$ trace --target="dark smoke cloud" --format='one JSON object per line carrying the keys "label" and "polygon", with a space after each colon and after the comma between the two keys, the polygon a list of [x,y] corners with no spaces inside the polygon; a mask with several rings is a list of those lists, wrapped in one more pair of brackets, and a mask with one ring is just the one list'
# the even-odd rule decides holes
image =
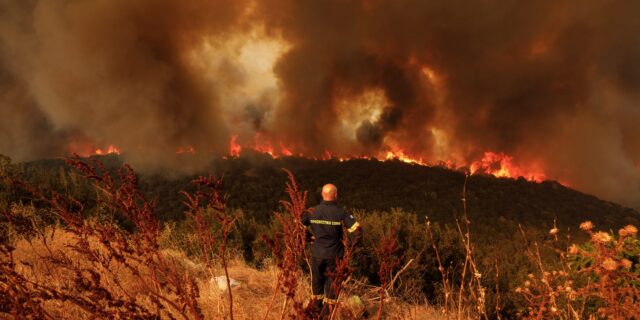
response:
{"label": "dark smoke cloud", "polygon": [[24,158],[48,156],[60,151],[64,147],[67,136],[63,131],[55,131],[45,115],[40,111],[23,84],[13,77],[0,66],[0,150],[10,150],[13,157]]}
{"label": "dark smoke cloud", "polygon": [[5,133],[0,144],[0,151],[21,158],[46,153],[39,141],[59,142],[36,138],[77,131],[99,144],[114,144],[128,152],[129,160],[146,167],[167,164],[179,165],[179,158],[172,151],[181,146],[192,146],[200,150],[225,151],[228,138],[227,128],[218,111],[217,92],[191,62],[190,54],[207,37],[211,38],[235,28],[244,9],[242,1],[101,0],[79,1],[6,1],[0,2],[0,37],[2,61],[2,77],[12,81],[3,95],[1,124]]}
{"label": "dark smoke cloud", "polygon": [[[225,151],[231,134],[239,134],[239,141],[249,141],[257,133],[292,146],[299,152],[318,156],[328,150],[338,155],[379,154],[393,146],[402,148],[407,154],[432,161],[449,160],[467,164],[482,157],[485,150],[510,154],[521,167],[538,167],[550,177],[601,197],[640,207],[640,28],[640,1],[482,1],[362,0],[293,1],[289,0],[233,1],[112,0],[24,1],[0,0],[0,152],[22,159],[59,154],[71,138],[119,145],[130,160],[148,167],[171,168],[183,165],[169,150],[192,145],[198,150]],[[277,60],[274,70],[278,78],[278,91],[259,92],[249,99],[241,88],[254,76],[239,66],[232,53],[215,67],[204,68],[192,57],[204,42],[223,43],[229,34],[245,32],[263,26],[267,34],[287,42],[287,49]],[[381,90],[386,98],[376,117],[365,116],[345,124],[346,114],[361,106],[349,104],[373,90]]]}
{"label": "dark smoke cloud", "polygon": [[[357,129],[357,136],[366,146],[381,147],[385,136],[395,136],[409,152],[415,155],[433,155],[433,147],[437,142],[430,128],[439,128],[447,133],[450,156],[468,162],[479,158],[487,150],[509,153],[525,165],[537,163],[553,178],[560,179],[582,190],[632,205],[640,205],[640,127],[632,124],[640,122],[640,20],[634,17],[640,10],[640,3],[636,1],[324,1],[274,1],[262,1],[262,16],[272,28],[280,30],[292,44],[292,49],[279,62],[276,69],[286,93],[283,105],[277,110],[278,127],[284,137],[304,135],[309,147],[317,151],[341,144],[340,137],[331,137],[331,129],[340,119],[331,97],[346,86],[356,93],[368,87],[382,88],[391,102],[378,122],[363,122]],[[443,79],[443,87],[435,91],[419,79],[420,66],[428,66]]]}

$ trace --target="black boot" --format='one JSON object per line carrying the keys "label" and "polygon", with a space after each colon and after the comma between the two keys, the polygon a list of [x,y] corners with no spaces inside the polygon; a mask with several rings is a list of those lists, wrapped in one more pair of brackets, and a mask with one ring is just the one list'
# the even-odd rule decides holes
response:
{"label": "black boot", "polygon": [[321,312],[323,308],[323,300],[319,299],[311,299],[305,309],[305,313],[308,317],[310,319],[320,319],[321,317]]}
{"label": "black boot", "polygon": [[328,303],[324,303],[321,310],[319,319],[323,320],[328,319],[329,319],[332,312],[335,307],[335,304]]}

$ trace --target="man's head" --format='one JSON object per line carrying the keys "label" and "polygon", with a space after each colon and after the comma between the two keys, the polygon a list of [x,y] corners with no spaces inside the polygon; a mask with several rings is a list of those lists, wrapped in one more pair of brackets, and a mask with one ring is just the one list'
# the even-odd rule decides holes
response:
{"label": "man's head", "polygon": [[335,185],[331,184],[327,184],[323,186],[322,191],[322,197],[324,201],[333,201],[337,200],[338,193],[337,188]]}

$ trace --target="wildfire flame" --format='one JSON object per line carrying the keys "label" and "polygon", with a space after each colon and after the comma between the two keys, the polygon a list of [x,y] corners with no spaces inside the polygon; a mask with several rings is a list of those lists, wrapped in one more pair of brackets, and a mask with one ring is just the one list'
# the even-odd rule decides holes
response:
{"label": "wildfire flame", "polygon": [[421,158],[413,158],[405,154],[403,150],[396,150],[394,151],[387,151],[384,156],[383,159],[388,160],[398,160],[406,163],[413,164],[422,165],[424,166],[429,165]]}
{"label": "wildfire flame", "polygon": [[[497,177],[514,178],[523,177],[529,181],[541,182],[548,178],[540,170],[520,167],[515,162],[513,157],[501,152],[486,151],[481,159],[473,162],[468,166],[471,174],[489,174]],[[243,150],[250,150],[268,155],[274,159],[286,156],[297,156],[306,157],[301,153],[296,153],[294,148],[288,146],[281,141],[274,142],[257,133],[251,141],[243,145],[238,140],[238,135],[232,135],[229,141],[228,156],[239,157]],[[346,161],[354,159],[369,159],[376,158],[384,161],[395,160],[422,166],[440,166],[453,169],[457,167],[453,161],[442,161],[435,163],[430,163],[420,157],[413,157],[400,148],[391,148],[373,156],[359,155],[336,157],[329,150],[325,150],[321,156],[308,158],[320,160],[327,160],[334,159],[340,161]],[[82,144],[74,143],[69,146],[69,151],[83,156],[117,154],[121,154],[121,150],[116,145],[109,145],[103,148],[96,148],[89,144]],[[176,154],[196,154],[197,150],[192,146],[186,146],[177,148]]]}
{"label": "wildfire flame", "polygon": [[[497,177],[514,178],[523,177],[528,180],[538,182],[542,182],[548,177],[538,169],[526,169],[517,165],[516,164],[513,157],[504,153],[488,151],[484,153],[482,159],[472,162],[469,166],[469,171],[473,174],[489,174]],[[256,133],[254,141],[244,147],[239,144],[236,135],[231,137],[229,145],[230,155],[236,157],[240,155],[240,151],[244,149],[251,150],[268,155],[275,159],[284,156],[291,156],[295,154],[292,148],[286,147],[284,143],[278,141],[279,150],[273,147],[273,143]],[[436,165],[452,169],[457,167],[455,163],[451,161],[440,161],[436,163],[430,163],[420,157],[413,157],[400,148],[396,148],[379,153],[375,158],[385,161],[396,160],[411,164],[426,166],[431,166]],[[307,157],[312,159],[325,160],[336,159],[339,161],[346,161],[354,159],[371,159],[375,157],[362,155],[342,157],[335,157],[329,150],[325,150],[322,156],[318,157]]]}
{"label": "wildfire flame", "polygon": [[116,146],[111,144],[104,147],[96,147],[95,144],[84,141],[71,141],[67,147],[67,150],[72,154],[77,154],[81,156],[86,157],[94,155],[121,154],[121,150]]}
{"label": "wildfire flame", "polygon": [[95,150],[94,150],[93,154],[96,155],[116,154],[121,154],[121,151],[117,147],[113,145],[110,145],[104,149],[99,148]]}
{"label": "wildfire flame", "polygon": [[513,164],[513,157],[507,155],[503,153],[489,152],[485,152],[482,159],[472,163],[470,167],[471,174],[476,174],[480,173],[489,174],[499,177],[505,177],[512,178],[523,177],[532,181],[541,182],[545,180],[546,178],[545,174],[537,172],[528,172]]}
{"label": "wildfire flame", "polygon": [[239,156],[242,149],[241,145],[237,143],[237,135],[232,135],[231,138],[229,145],[229,154],[234,157],[238,157]]}

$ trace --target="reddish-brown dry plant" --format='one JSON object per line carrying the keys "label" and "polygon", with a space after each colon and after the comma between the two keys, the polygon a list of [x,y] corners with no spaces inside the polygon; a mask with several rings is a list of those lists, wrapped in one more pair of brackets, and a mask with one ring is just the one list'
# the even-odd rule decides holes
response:
{"label": "reddish-brown dry plant", "polygon": [[[208,177],[201,177],[192,181],[199,189],[192,195],[184,191],[180,192],[188,199],[184,203],[188,209],[186,213],[195,223],[197,236],[200,242],[203,246],[205,263],[209,269],[213,268],[210,253],[217,251],[220,257],[226,280],[226,289],[229,301],[229,316],[231,320],[234,318],[233,307],[233,297],[228,269],[227,254],[229,237],[234,227],[236,220],[229,212],[227,205],[227,197],[225,193],[221,191],[222,179],[216,179],[210,176]],[[206,212],[207,208],[212,209],[219,226],[218,232],[213,232],[216,228],[206,216]]]}
{"label": "reddish-brown dry plant", "polygon": [[[286,190],[289,200],[283,200],[280,202],[284,208],[284,212],[274,212],[275,216],[280,226],[281,230],[275,235],[273,239],[267,239],[267,242],[271,249],[276,259],[276,264],[279,270],[276,289],[272,303],[275,299],[276,292],[281,291],[285,296],[285,301],[281,310],[281,319],[285,317],[288,312],[289,304],[293,300],[293,306],[296,313],[300,318],[304,317],[303,303],[295,300],[296,292],[299,286],[299,281],[302,275],[301,265],[303,261],[306,244],[306,230],[301,221],[303,213],[309,209],[306,207],[307,197],[307,192],[300,190],[293,175],[289,170],[283,169],[289,178],[286,184]],[[271,305],[265,313],[265,320],[270,313]]]}
{"label": "reddish-brown dry plant", "polygon": [[[148,200],[137,188],[138,178],[129,166],[124,165],[115,177],[96,160],[90,165],[77,157],[66,161],[94,185],[96,192],[95,208],[100,208],[97,218],[86,218],[91,215],[80,201],[50,190],[42,190],[20,180],[13,181],[14,186],[30,193],[36,206],[47,208],[60,223],[64,232],[72,235],[74,240],[67,244],[64,250],[54,250],[49,247],[44,233],[34,229],[35,236],[27,239],[33,243],[38,241],[46,248],[47,254],[39,258],[53,270],[64,273],[71,281],[46,281],[29,279],[18,272],[12,255],[14,248],[8,243],[0,243],[0,293],[3,310],[17,318],[28,317],[53,318],[42,306],[47,302],[70,303],[91,317],[104,318],[165,318],[204,319],[203,313],[198,303],[199,290],[195,277],[180,269],[176,261],[165,256],[159,246],[160,225],[155,216],[156,200]],[[208,204],[222,214],[222,240],[228,237],[233,221],[221,207],[222,199],[216,191],[210,194],[200,193],[188,197],[194,205],[207,196]],[[212,247],[212,239],[205,235],[207,227],[200,218],[200,211],[191,206],[191,211],[201,233],[203,242]],[[128,221],[136,228],[132,233],[117,225],[118,219]],[[201,178],[195,183],[211,188],[220,186],[208,178]],[[12,212],[4,212],[7,220],[12,221]],[[134,280],[137,289],[133,292],[128,288]],[[34,268],[26,262],[21,262],[23,267]],[[226,239],[221,242],[226,247]]]}
{"label": "reddish-brown dry plant", "polygon": [[[15,185],[29,191],[41,205],[47,206],[64,226],[64,230],[74,235],[76,242],[67,245],[71,253],[81,257],[83,263],[76,263],[77,258],[64,251],[54,252],[46,246],[46,238],[41,235],[31,241],[43,241],[49,255],[43,258],[54,268],[71,272],[74,283],[71,287],[36,282],[15,276],[12,281],[21,281],[32,295],[41,297],[41,302],[54,300],[70,302],[87,313],[99,317],[147,317],[176,314],[188,318],[202,319],[202,314],[197,302],[198,289],[193,279],[177,271],[176,265],[161,254],[158,246],[159,224],[154,215],[155,201],[148,201],[137,189],[138,179],[132,169],[125,165],[119,170],[117,180],[97,161],[92,166],[75,157],[67,162],[95,184],[97,207],[101,208],[107,219],[98,223],[84,218],[89,216],[81,202],[52,191],[46,192],[20,181],[15,181]],[[151,305],[144,305],[137,302],[138,298],[124,290],[122,280],[112,270],[116,264],[136,278],[142,287],[139,293],[147,297]],[[128,220],[135,226],[136,232],[128,232],[118,227],[114,221],[119,217]],[[14,305],[14,314],[20,310],[19,306]]]}
{"label": "reddish-brown dry plant", "polygon": [[[36,318],[53,319],[53,316],[48,313],[42,306],[43,301],[49,299],[50,296],[59,294],[38,286],[27,279],[19,273],[15,271],[15,262],[13,258],[12,252],[14,248],[9,245],[0,245],[0,285],[0,312],[11,315],[14,318],[31,317]],[[36,287],[35,291],[32,287]]]}
{"label": "reddish-brown dry plant", "polygon": [[380,299],[378,309],[376,315],[376,319],[380,319],[383,309],[384,301],[388,295],[387,292],[388,285],[392,279],[392,273],[399,264],[400,261],[396,254],[398,248],[397,233],[394,229],[390,234],[380,239],[380,246],[373,248],[380,260],[380,264],[378,272],[378,275],[380,279],[379,298]]}

